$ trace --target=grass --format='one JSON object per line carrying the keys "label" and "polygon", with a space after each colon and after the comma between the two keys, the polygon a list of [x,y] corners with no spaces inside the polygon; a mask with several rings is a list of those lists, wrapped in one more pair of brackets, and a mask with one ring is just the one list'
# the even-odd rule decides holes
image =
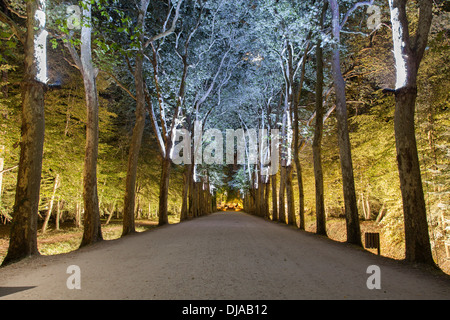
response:
{"label": "grass", "polygon": [[[61,229],[57,230],[50,226],[44,235],[39,228],[38,233],[38,249],[41,255],[48,255],[46,256],[68,253],[78,249],[82,239],[83,233],[83,229],[74,227],[72,223],[66,223],[61,225]],[[107,226],[103,220],[102,222],[102,234],[105,241],[117,239],[121,237],[122,231],[122,220],[111,220]],[[6,256],[9,244],[9,234],[10,226],[2,226],[0,228],[0,265]],[[157,220],[136,220],[136,232],[144,232],[157,227]],[[174,224],[179,223],[179,218],[169,214],[169,223]]]}

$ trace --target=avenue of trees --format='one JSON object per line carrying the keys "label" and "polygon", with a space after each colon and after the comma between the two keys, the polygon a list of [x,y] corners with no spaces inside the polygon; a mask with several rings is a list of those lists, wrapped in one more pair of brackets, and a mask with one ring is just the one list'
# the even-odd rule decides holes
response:
{"label": "avenue of trees", "polygon": [[[130,1],[108,0],[81,1],[37,0],[28,1],[4,0],[0,1],[0,73],[0,222],[11,226],[10,243],[4,265],[39,253],[36,234],[47,230],[49,223],[70,220],[83,229],[82,247],[102,240],[102,224],[114,215],[123,221],[122,237],[135,232],[135,220],[156,214],[159,226],[169,223],[169,215],[177,215],[181,221],[215,212],[218,202],[243,202],[245,212],[304,229],[313,221],[316,233],[327,237],[327,221],[331,216],[345,219],[346,242],[362,247],[361,220],[376,220],[393,245],[403,245],[406,260],[438,266],[438,252],[445,251],[445,221],[448,217],[449,167],[449,7],[445,1],[419,0],[359,1],[341,0],[307,1],[279,0],[142,0]],[[239,151],[235,150],[236,164],[227,164],[217,147],[218,136],[205,135],[199,145],[195,133],[236,131],[248,132],[252,129],[280,132],[278,137],[259,135],[256,144],[248,135],[243,144],[242,163],[238,164]],[[188,141],[190,158],[183,149],[183,163],[172,162],[178,141]],[[199,148],[213,159],[224,159],[212,163],[199,158]],[[263,148],[276,140],[280,142],[276,149]],[[278,152],[279,163],[274,164],[270,152]],[[279,169],[272,175],[268,167]],[[250,157],[256,149],[257,159]]]}

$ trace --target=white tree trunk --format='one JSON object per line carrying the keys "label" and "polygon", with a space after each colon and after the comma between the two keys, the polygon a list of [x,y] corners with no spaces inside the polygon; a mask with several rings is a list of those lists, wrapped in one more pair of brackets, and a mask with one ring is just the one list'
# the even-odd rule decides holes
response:
{"label": "white tree trunk", "polygon": [[42,228],[42,233],[46,233],[47,228],[50,217],[53,210],[54,201],[56,192],[58,187],[59,187],[59,183],[60,177],[58,173],[55,179],[53,191],[51,199],[49,204],[49,208]]}

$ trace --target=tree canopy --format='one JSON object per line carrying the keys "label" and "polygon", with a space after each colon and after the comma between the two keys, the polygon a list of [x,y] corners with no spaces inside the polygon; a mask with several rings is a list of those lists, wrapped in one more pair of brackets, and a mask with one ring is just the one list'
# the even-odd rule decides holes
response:
{"label": "tree canopy", "polygon": [[[182,220],[209,213],[226,204],[240,203],[247,212],[316,232],[317,162],[319,156],[323,173],[324,214],[327,221],[347,217],[347,232],[371,220],[391,246],[406,247],[402,193],[405,187],[399,178],[401,167],[397,165],[399,134],[394,132],[396,99],[399,108],[398,71],[394,53],[396,29],[391,20],[392,7],[380,1],[202,0],[121,1],[117,0],[73,1],[46,0],[46,16],[48,81],[45,85],[45,136],[37,215],[44,219],[52,198],[58,202],[52,213],[63,211],[63,219],[82,225],[81,216],[86,214],[86,160],[90,123],[98,123],[96,185],[98,214],[103,224],[113,216],[131,223],[124,235],[134,230],[134,219],[159,217],[159,224],[168,223],[168,215]],[[417,45],[426,40],[422,60],[417,70],[417,99],[412,107],[424,199],[434,261],[442,267],[446,239],[444,220],[448,219],[449,113],[449,9],[444,0],[433,2],[429,31],[423,30],[425,18],[419,12],[420,2],[398,1],[405,9],[409,32]],[[0,182],[0,221],[9,225],[15,218],[16,189],[23,136],[23,91],[20,86],[28,71],[23,64],[26,54],[24,36],[32,31],[27,26],[29,12],[23,1],[8,0],[0,2],[0,133],[0,158],[4,159]],[[270,152],[262,147],[263,136],[255,146],[246,137],[244,163],[226,164],[226,130],[241,130],[247,133],[253,129],[278,130],[280,144],[279,171],[271,177],[266,171]],[[194,162],[196,123],[203,133],[214,128],[223,134],[223,163]],[[92,55],[93,97],[98,97],[98,120],[88,120],[86,74],[79,60],[84,49]],[[188,131],[193,163],[172,164],[175,132],[183,129]],[[217,137],[201,141],[202,150],[217,156]],[[347,240],[360,245],[361,235],[357,229],[347,233]],[[258,159],[253,163],[249,156],[253,147],[257,149]],[[320,153],[313,152],[314,141],[319,142]],[[323,93],[317,94],[319,80],[323,84]],[[91,7],[91,20],[86,19],[87,8]],[[86,37],[88,31],[91,39],[86,48]],[[319,97],[324,109],[317,109]],[[265,137],[268,145],[274,136]]]}

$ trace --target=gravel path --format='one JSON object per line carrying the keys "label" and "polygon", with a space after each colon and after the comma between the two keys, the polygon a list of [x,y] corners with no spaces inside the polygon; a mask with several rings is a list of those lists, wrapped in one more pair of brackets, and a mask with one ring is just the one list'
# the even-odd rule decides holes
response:
{"label": "gravel path", "polygon": [[[230,300],[329,299],[450,299],[450,282],[449,278],[369,253],[353,247],[242,213],[218,213],[179,224],[167,226],[113,241],[107,241],[64,255],[31,259],[0,269],[0,299],[122,299],[209,300],[223,299]],[[67,284],[67,268],[72,265],[79,266],[81,274],[81,289],[68,290]],[[366,283],[371,274],[367,273],[368,266],[377,265],[381,273],[381,289],[369,290]]]}

